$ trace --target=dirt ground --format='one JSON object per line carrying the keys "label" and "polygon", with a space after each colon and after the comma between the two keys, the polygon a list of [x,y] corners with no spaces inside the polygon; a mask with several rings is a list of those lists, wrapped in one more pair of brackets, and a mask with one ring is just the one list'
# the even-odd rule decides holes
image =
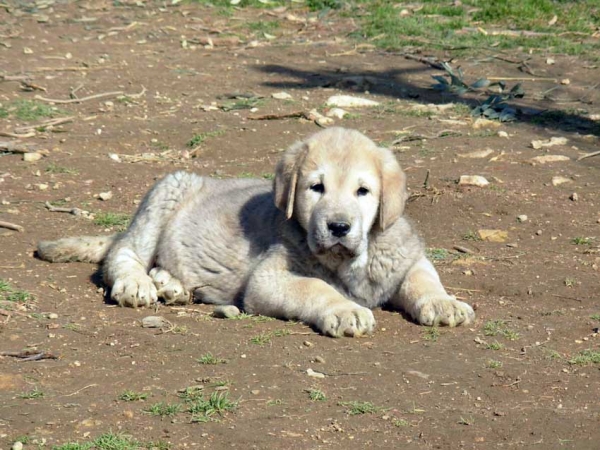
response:
{"label": "dirt ground", "polygon": [[[122,433],[155,448],[260,449],[395,448],[418,449],[560,448],[597,449],[600,445],[600,365],[580,356],[599,354],[600,157],[577,158],[599,149],[600,71],[593,64],[574,57],[556,56],[550,66],[543,51],[534,53],[528,63],[538,76],[523,74],[514,63],[483,53],[453,60],[469,77],[525,78],[521,120],[511,123],[476,124],[463,106],[437,107],[457,101],[473,105],[485,96],[459,98],[430,90],[431,76],[443,74],[428,64],[356,44],[346,36],[358,26],[351,19],[302,11],[236,9],[229,18],[212,9],[191,4],[91,1],[59,3],[39,10],[0,8],[0,101],[4,106],[35,97],[83,101],[56,105],[56,118],[73,117],[68,123],[29,129],[31,136],[12,141],[47,151],[43,159],[27,163],[19,153],[0,154],[0,220],[24,226],[24,233],[0,228],[0,279],[34,297],[22,303],[4,300],[0,306],[0,352],[48,352],[58,358],[25,362],[14,356],[0,356],[0,440],[2,449],[21,439],[27,448],[52,448],[70,442],[88,442],[105,433]],[[320,336],[302,324],[252,318],[229,320],[212,318],[210,305],[157,308],[172,325],[160,330],[141,327],[141,319],[156,312],[116,307],[105,300],[95,265],[49,264],[34,257],[36,241],[71,235],[108,233],[115,229],[86,217],[48,211],[45,202],[92,212],[132,213],[147,188],[163,175],[179,168],[217,177],[270,177],[279,153],[296,140],[320,129],[314,121],[301,118],[251,120],[265,114],[324,111],[327,98],[344,93],[382,102],[380,107],[349,110],[351,115],[335,124],[357,129],[394,150],[407,173],[412,195],[407,210],[426,240],[448,290],[476,307],[477,321],[468,327],[429,329],[415,325],[396,312],[375,310],[378,328],[372,337],[336,339]],[[216,391],[237,402],[236,409],[197,423],[185,408],[170,415],[149,412],[157,404],[183,404],[182,389],[200,385],[207,396]],[[49,120],[23,121],[10,114],[0,120],[1,133]],[[491,182],[486,188],[457,185],[460,175],[482,175]],[[534,150],[530,141],[564,136],[568,143]],[[507,232],[502,243],[479,239],[479,229]],[[533,157],[564,154],[569,160],[542,164],[530,161]],[[247,24],[277,20],[277,30],[257,31]],[[349,402],[370,402],[373,410],[360,414]],[[126,401],[125,391],[147,394],[146,399]],[[219,31],[234,26],[240,41]],[[293,97],[285,101],[270,96],[283,90]],[[562,114],[539,116],[539,112],[561,108]],[[198,362],[209,353],[224,361]],[[26,75],[29,87],[9,77]],[[89,100],[85,97],[117,91],[123,92]],[[394,141],[419,134],[429,139]],[[309,368],[326,376],[318,379],[307,374]],[[485,157],[464,154],[491,149]],[[110,191],[114,196],[105,202],[98,194]],[[448,57],[442,52],[420,56]],[[250,99],[229,99],[251,93]]]}

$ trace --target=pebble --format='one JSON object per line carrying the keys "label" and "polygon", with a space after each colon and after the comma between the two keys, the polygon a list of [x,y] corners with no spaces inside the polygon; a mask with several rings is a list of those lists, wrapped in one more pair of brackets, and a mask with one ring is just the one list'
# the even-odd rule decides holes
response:
{"label": "pebble", "polygon": [[305,341],[304,340],[303,345],[309,348],[313,347],[315,345],[311,342],[309,341]]}
{"label": "pebble", "polygon": [[278,92],[271,94],[272,98],[280,100],[289,100],[293,98],[289,93],[285,92]]}
{"label": "pebble", "polygon": [[572,193],[569,197],[570,200],[574,202],[576,202],[580,199],[579,198],[577,193]]}
{"label": "pebble", "polygon": [[375,101],[363,98],[350,96],[346,95],[337,95],[329,98],[326,103],[329,106],[344,108],[361,107],[372,107],[377,106],[381,103]]}
{"label": "pebble", "polygon": [[40,153],[36,152],[31,152],[27,153],[24,153],[23,156],[23,161],[28,162],[34,162],[39,160],[44,156]]}
{"label": "pebble", "polygon": [[509,138],[509,136],[507,132],[505,131],[498,131],[497,135],[500,137],[505,138]]}
{"label": "pebble", "polygon": [[568,183],[572,183],[573,180],[569,178],[561,176],[554,176],[551,181],[552,185],[556,187],[562,184]]}
{"label": "pebble", "polygon": [[324,358],[320,356],[316,356],[314,359],[314,362],[324,364],[326,362]]}
{"label": "pebble", "polygon": [[111,199],[112,199],[113,195],[112,191],[107,191],[109,192],[103,192],[98,195],[98,198],[103,201],[107,201]]}
{"label": "pebble", "polygon": [[240,310],[234,305],[220,305],[215,308],[213,312],[213,316],[217,318],[223,318],[227,319],[235,317],[240,315]]}
{"label": "pebble", "polygon": [[548,140],[534,140],[531,142],[531,146],[535,149],[540,149],[544,147],[550,147],[558,145],[565,145],[568,143],[568,139],[564,137],[553,137]]}
{"label": "pebble", "polygon": [[458,185],[469,186],[474,186],[483,187],[489,185],[489,181],[482,176],[474,175],[461,175],[459,181]]}
{"label": "pebble", "polygon": [[57,313],[49,313],[47,317],[48,319],[52,319],[53,320],[58,319],[58,317],[59,317]]}
{"label": "pebble", "polygon": [[148,316],[142,319],[142,327],[145,328],[161,328],[167,325],[168,325],[168,321],[164,318],[160,316]]}
{"label": "pebble", "polygon": [[488,149],[476,151],[464,154],[459,154],[458,156],[466,158],[474,158],[472,159],[479,158],[485,158],[489,156],[494,153],[494,150],[488,148]]}
{"label": "pebble", "polygon": [[542,156],[538,156],[530,159],[530,162],[535,163],[543,164],[548,163],[555,162],[570,161],[570,158],[566,156],[562,155],[546,155]]}
{"label": "pebble", "polygon": [[543,233],[543,231],[541,230],[537,230],[535,234],[538,236],[541,236]]}
{"label": "pebble", "polygon": [[110,159],[117,162],[121,162],[121,159],[119,155],[114,153],[109,153],[109,155],[108,155]]}
{"label": "pebble", "polygon": [[23,443],[19,441],[15,441],[17,442],[14,442],[11,448],[11,450],[22,450],[23,448]]}
{"label": "pebble", "polygon": [[527,221],[528,220],[528,216],[523,214],[517,216],[517,220],[522,223]]}
{"label": "pebble", "polygon": [[44,183],[40,183],[42,184],[38,184],[35,186],[39,189],[37,190],[43,191],[47,190],[49,187],[49,185]]}
{"label": "pebble", "polygon": [[330,118],[332,118],[343,119],[348,113],[348,112],[340,108],[333,108],[326,112],[326,116]]}
{"label": "pebble", "polygon": [[318,372],[317,372],[310,368],[308,368],[306,372],[308,376],[316,378],[325,378],[325,374]]}

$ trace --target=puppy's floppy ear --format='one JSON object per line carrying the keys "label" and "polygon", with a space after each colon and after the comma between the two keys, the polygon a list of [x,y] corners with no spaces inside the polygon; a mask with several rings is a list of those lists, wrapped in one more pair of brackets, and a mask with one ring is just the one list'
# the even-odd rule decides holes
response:
{"label": "puppy's floppy ear", "polygon": [[291,218],[293,214],[294,202],[298,172],[308,152],[308,144],[304,142],[297,142],[287,150],[277,164],[276,169],[274,185],[275,201],[276,207],[285,213],[287,219]]}
{"label": "puppy's floppy ear", "polygon": [[381,189],[379,211],[379,225],[382,230],[386,229],[390,226],[402,215],[408,195],[406,188],[406,176],[393,153],[384,148],[380,148],[380,171]]}

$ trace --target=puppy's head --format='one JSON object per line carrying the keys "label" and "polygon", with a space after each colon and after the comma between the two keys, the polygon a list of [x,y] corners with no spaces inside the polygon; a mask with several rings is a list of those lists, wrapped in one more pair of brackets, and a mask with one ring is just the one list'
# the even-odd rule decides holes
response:
{"label": "puppy's head", "polygon": [[317,133],[289,148],[277,165],[275,181],[275,201],[278,208],[285,212],[288,219],[294,217],[307,232],[308,242],[311,251],[317,255],[333,255],[347,257],[357,256],[367,250],[369,232],[374,225],[384,230],[393,224],[402,214],[406,198],[406,179],[395,157],[389,150],[379,147],[372,141],[357,131],[334,127]]}

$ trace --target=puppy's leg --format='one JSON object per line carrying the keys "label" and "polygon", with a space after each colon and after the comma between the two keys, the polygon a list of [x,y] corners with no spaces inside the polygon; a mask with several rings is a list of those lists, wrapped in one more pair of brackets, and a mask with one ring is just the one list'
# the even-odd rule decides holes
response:
{"label": "puppy's leg", "polygon": [[150,271],[149,275],[152,279],[157,291],[157,296],[163,299],[166,305],[187,304],[191,302],[191,293],[185,289],[180,281],[172,276],[169,272],[156,266]]}
{"label": "puppy's leg", "polygon": [[103,267],[105,283],[111,287],[111,298],[123,306],[148,306],[157,301],[158,296],[156,287],[148,273],[154,261],[158,241],[165,227],[171,219],[174,213],[185,199],[201,189],[203,185],[203,179],[196,175],[183,172],[177,172],[167,176],[156,184],[147,194],[135,215],[131,224],[126,232],[114,243],[106,257]]}
{"label": "puppy's leg", "polygon": [[431,326],[445,325],[453,327],[462,324],[468,324],[474,319],[475,315],[471,306],[466,303],[459,301],[453,296],[447,294],[432,263],[423,256],[414,265],[409,271],[401,286],[399,292],[388,302],[392,306],[405,311],[419,324]]}
{"label": "puppy's leg", "polygon": [[370,309],[361,306],[346,298],[331,286],[321,279],[300,276],[284,269],[286,263],[276,259],[264,261],[255,269],[250,278],[244,295],[244,309],[250,313],[286,319],[297,319],[315,327],[324,334],[335,337],[348,336],[358,336],[371,333],[375,327],[375,319]]}

